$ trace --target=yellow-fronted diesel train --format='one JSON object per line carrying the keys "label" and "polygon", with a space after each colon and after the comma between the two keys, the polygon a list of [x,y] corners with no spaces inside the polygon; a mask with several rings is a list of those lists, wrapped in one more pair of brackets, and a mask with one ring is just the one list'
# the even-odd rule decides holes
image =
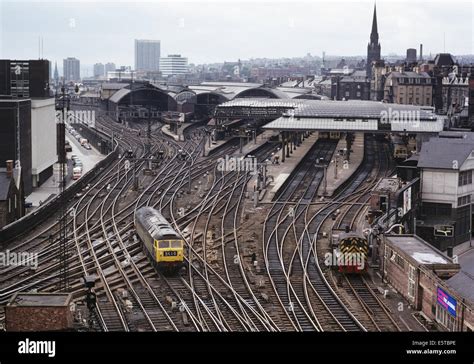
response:
{"label": "yellow-fronted diesel train", "polygon": [[152,261],[155,267],[166,273],[175,273],[183,266],[184,254],[184,242],[181,236],[174,230],[170,224],[162,215],[159,211],[151,207],[142,207],[135,212],[135,226],[137,233],[141,240],[148,256]]}

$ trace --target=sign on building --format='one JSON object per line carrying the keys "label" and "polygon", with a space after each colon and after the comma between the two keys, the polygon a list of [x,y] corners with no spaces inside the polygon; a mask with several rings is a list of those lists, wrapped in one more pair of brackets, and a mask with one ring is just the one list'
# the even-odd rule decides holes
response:
{"label": "sign on building", "polygon": [[448,313],[454,317],[456,317],[456,312],[457,302],[454,298],[449,295],[442,289],[438,287],[437,290],[437,300],[438,304],[442,306]]}
{"label": "sign on building", "polygon": [[445,237],[453,237],[454,235],[454,226],[450,225],[435,225],[434,228],[434,236]]}

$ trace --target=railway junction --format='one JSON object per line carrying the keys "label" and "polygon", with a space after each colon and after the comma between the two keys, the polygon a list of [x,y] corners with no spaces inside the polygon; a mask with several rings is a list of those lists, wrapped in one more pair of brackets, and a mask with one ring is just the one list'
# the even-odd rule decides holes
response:
{"label": "railway junction", "polygon": [[[390,134],[415,135],[418,148],[443,131],[444,120],[427,108],[409,107],[411,113],[399,119],[401,107],[375,102],[346,102],[300,99],[255,98],[255,89],[246,96],[218,104],[211,118],[190,119],[179,127],[177,136],[169,126],[172,117],[156,110],[140,115],[126,103],[149,97],[156,99],[155,109],[168,109],[174,101],[159,91],[144,88],[120,89],[107,102],[118,104],[120,111],[82,103],[71,107],[92,108],[98,116],[94,128],[72,123],[77,131],[81,126],[93,144],[110,145],[110,150],[93,170],[77,182],[68,199],[63,231],[53,201],[38,210],[36,216],[28,215],[1,230],[1,252],[33,254],[38,265],[11,265],[0,269],[0,322],[5,329],[35,330],[37,323],[28,326],[28,311],[57,312],[57,316],[42,314],[44,329],[90,331],[246,331],[345,331],[349,332],[392,331],[467,331],[473,329],[472,298],[461,282],[469,279],[472,259],[457,260],[449,251],[442,251],[416,235],[416,206],[420,197],[420,178],[402,180],[403,171],[396,166]],[[136,212],[147,206],[160,213],[159,218]],[[382,181],[395,180],[391,191]],[[234,167],[242,161],[249,161],[245,168]]]}

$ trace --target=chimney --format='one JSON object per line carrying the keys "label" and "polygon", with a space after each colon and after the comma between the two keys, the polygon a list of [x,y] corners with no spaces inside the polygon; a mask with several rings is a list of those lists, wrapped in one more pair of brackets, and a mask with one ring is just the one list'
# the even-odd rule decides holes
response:
{"label": "chimney", "polygon": [[448,246],[447,249],[447,256],[451,258],[453,258],[453,248],[452,246]]}
{"label": "chimney", "polygon": [[7,178],[12,178],[13,174],[13,160],[7,160],[6,163],[7,174]]}
{"label": "chimney", "polygon": [[420,44],[420,62],[423,62],[423,44]]}

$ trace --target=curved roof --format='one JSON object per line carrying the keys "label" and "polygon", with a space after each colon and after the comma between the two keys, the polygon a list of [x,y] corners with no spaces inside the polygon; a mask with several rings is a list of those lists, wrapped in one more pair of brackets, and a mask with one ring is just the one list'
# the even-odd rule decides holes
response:
{"label": "curved roof", "polygon": [[[126,96],[132,92],[132,90],[128,87],[124,87],[126,88],[122,88],[113,94],[109,99],[110,102],[117,103],[117,104]],[[133,92],[138,92],[146,90],[169,96],[169,97],[173,98],[173,95],[169,92],[166,91],[150,85],[151,86],[145,87],[135,87],[133,88]]]}

